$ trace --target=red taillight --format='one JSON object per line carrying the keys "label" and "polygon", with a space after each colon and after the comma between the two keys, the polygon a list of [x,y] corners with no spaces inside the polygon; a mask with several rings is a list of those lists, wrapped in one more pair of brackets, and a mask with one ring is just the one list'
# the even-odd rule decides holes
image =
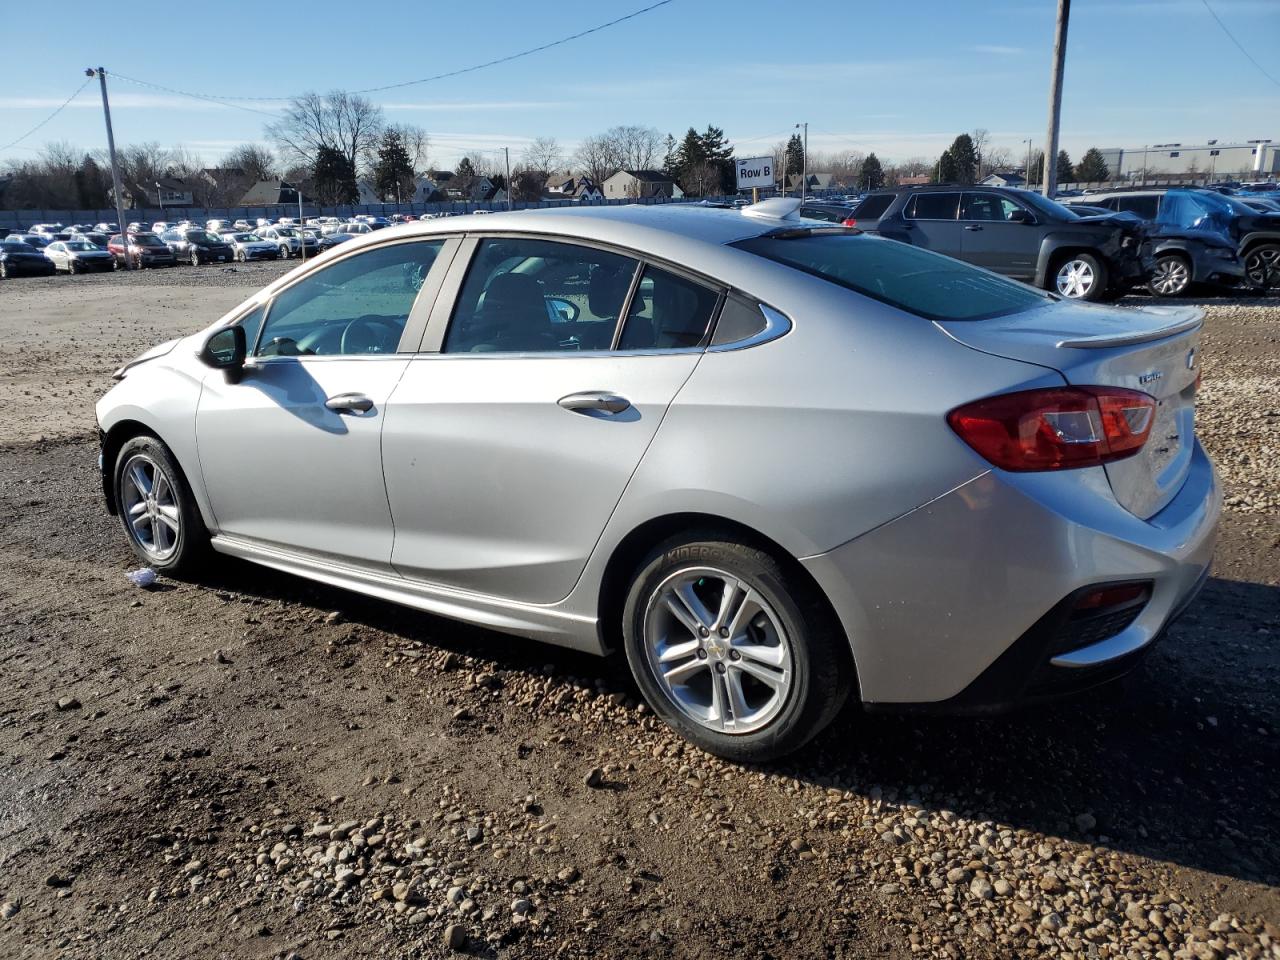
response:
{"label": "red taillight", "polygon": [[843,226],[850,227],[857,227],[857,223],[856,218],[850,217],[845,219],[842,223]]}
{"label": "red taillight", "polygon": [[1154,420],[1156,399],[1144,393],[1128,389],[1090,386],[1023,391],[986,398],[960,407],[947,414],[948,423],[957,434],[978,453],[1000,469],[1020,472],[1065,469],[1099,465],[1135,454],[1145,443]]}

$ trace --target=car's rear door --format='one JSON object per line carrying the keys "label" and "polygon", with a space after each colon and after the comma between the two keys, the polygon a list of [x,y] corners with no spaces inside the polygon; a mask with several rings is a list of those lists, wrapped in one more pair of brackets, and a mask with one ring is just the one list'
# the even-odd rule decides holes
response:
{"label": "car's rear door", "polygon": [[944,255],[960,258],[962,254],[962,228],[957,218],[961,192],[918,192],[910,198],[903,209],[901,226],[906,233],[905,239],[912,244]]}
{"label": "car's rear door", "polygon": [[442,586],[537,603],[554,602],[568,595],[671,402],[698,363],[721,293],[716,287],[670,268],[663,269],[619,252],[574,243],[510,236],[467,240],[435,305],[421,352],[410,363],[388,406],[382,440],[387,490],[396,529],[392,563],[402,576]]}
{"label": "car's rear door", "polygon": [[220,536],[390,573],[392,526],[382,472],[381,439],[387,400],[409,364],[409,354],[399,349],[407,337],[416,345],[425,322],[424,290],[433,290],[431,268],[447,258],[445,239],[407,238],[358,250],[304,274],[244,320],[251,354],[241,377],[233,382],[218,370],[206,375],[195,420],[201,470]]}
{"label": "car's rear door", "polygon": [[[1034,279],[1040,244],[1035,215],[1012,200],[994,192],[980,191],[964,191],[960,211],[961,237],[961,258],[968,262],[1020,280]],[[1009,219],[1017,211],[1021,211],[1027,220],[1015,222]]]}

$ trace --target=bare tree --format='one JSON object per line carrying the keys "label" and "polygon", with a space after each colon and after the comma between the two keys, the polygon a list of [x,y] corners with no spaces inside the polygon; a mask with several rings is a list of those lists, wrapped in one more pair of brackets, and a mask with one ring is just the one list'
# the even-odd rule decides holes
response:
{"label": "bare tree", "polygon": [[387,128],[393,129],[398,133],[409,155],[415,174],[425,171],[429,165],[429,152],[430,142],[427,132],[419,126],[407,124]]}
{"label": "bare tree", "polygon": [[557,140],[553,137],[538,137],[524,151],[522,157],[523,164],[526,169],[547,173],[556,172],[564,161],[564,154]]}
{"label": "bare tree", "polygon": [[264,180],[275,179],[278,174],[278,160],[272,151],[261,145],[254,143],[246,143],[232,150],[224,156],[221,166],[227,169],[238,169],[244,171],[244,178],[252,184]]}
{"label": "bare tree", "polygon": [[988,173],[1004,170],[1014,166],[1013,154],[1009,147],[988,147],[983,155],[985,167]]}
{"label": "bare tree", "polygon": [[980,180],[984,176],[991,171],[992,167],[987,156],[990,139],[989,129],[983,128],[975,128],[970,134],[976,159],[976,179]]}
{"label": "bare tree", "polygon": [[663,151],[663,137],[656,128],[636,125],[621,125],[611,128],[603,135],[613,154],[613,159],[619,169],[638,170],[652,169],[657,165]]}
{"label": "bare tree", "polygon": [[281,118],[266,125],[266,134],[276,141],[288,162],[309,166],[322,146],[340,152],[353,167],[374,151],[385,126],[382,109],[365,97],[339,90],[322,95],[310,92],[292,99]]}
{"label": "bare tree", "polygon": [[616,154],[606,135],[594,135],[586,138],[580,143],[573,160],[575,170],[590,179],[597,185],[601,184],[621,168],[616,163]]}

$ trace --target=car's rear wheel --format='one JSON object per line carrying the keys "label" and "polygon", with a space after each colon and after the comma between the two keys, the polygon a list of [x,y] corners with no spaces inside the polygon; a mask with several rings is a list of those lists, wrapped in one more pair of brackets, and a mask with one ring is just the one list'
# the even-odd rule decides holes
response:
{"label": "car's rear wheel", "polygon": [[1163,297],[1177,297],[1185,293],[1191,282],[1191,269],[1185,258],[1175,254],[1166,254],[1157,257],[1148,285],[1150,291],[1155,295]]}
{"label": "car's rear wheel", "polygon": [[132,548],[141,560],[158,571],[173,575],[188,573],[195,569],[208,553],[208,536],[185,478],[168,448],[157,438],[142,434],[124,443],[116,459],[114,485],[117,510]]}
{"label": "car's rear wheel", "polygon": [[1249,251],[1245,259],[1246,276],[1254,287],[1264,290],[1268,290],[1280,287],[1280,244],[1267,243],[1256,246]]}
{"label": "car's rear wheel", "polygon": [[640,565],[629,591],[623,614],[624,647],[632,673],[655,713],[689,740],[711,753],[737,761],[766,761],[796,750],[824,728],[837,713],[852,686],[852,665],[843,633],[815,590],[768,553],[753,546],[710,533],[669,540],[655,548]]}
{"label": "car's rear wheel", "polygon": [[1088,301],[1098,301],[1107,289],[1107,277],[1105,268],[1099,259],[1089,253],[1076,253],[1068,256],[1059,262],[1054,274],[1054,288],[1063,297]]}

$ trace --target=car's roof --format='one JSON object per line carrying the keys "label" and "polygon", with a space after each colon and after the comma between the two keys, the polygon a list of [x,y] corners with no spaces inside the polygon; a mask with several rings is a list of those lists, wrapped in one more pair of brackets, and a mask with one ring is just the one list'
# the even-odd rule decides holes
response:
{"label": "car's roof", "polygon": [[651,205],[574,206],[494,213],[479,221],[473,214],[426,221],[414,221],[389,227],[400,235],[447,233],[470,229],[497,232],[508,230],[571,236],[645,250],[662,237],[677,237],[706,244],[723,245],[760,234],[795,221],[747,215],[749,208],[727,209],[668,203]]}

